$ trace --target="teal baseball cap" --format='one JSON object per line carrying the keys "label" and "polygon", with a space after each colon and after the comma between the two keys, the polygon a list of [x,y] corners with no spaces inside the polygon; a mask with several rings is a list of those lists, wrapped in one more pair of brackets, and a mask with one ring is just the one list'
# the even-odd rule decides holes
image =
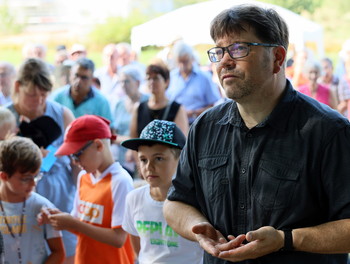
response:
{"label": "teal baseball cap", "polygon": [[123,147],[137,151],[140,145],[148,145],[151,143],[165,144],[171,146],[181,149],[185,146],[186,138],[180,129],[176,125],[174,122],[163,120],[159,120],[155,119],[148,124],[142,131],[140,137],[123,141],[121,144]]}

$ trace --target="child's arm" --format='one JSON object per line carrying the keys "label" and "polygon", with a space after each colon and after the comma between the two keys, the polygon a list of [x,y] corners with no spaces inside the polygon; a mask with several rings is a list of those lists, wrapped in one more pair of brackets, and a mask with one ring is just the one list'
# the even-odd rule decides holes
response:
{"label": "child's arm", "polygon": [[123,246],[127,237],[127,233],[121,228],[105,228],[92,225],[81,221],[75,218],[67,213],[61,213],[57,214],[49,215],[50,222],[52,226],[56,229],[61,230],[67,230],[74,233],[78,232],[90,237],[102,243],[105,243],[115,247],[119,248]]}
{"label": "child's arm", "polygon": [[45,264],[56,264],[63,263],[65,258],[65,251],[62,239],[61,237],[57,237],[55,238],[51,238],[46,240],[48,245],[51,252],[51,253],[48,257],[45,262]]}
{"label": "child's arm", "polygon": [[134,250],[136,257],[140,256],[139,255],[140,249],[140,238],[139,236],[135,236],[130,234],[130,240]]}

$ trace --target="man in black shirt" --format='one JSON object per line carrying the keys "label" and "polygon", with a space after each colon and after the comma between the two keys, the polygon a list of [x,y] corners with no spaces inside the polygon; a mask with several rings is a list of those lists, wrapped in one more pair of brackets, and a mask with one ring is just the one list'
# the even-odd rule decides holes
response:
{"label": "man in black shirt", "polygon": [[164,214],[169,225],[179,234],[193,241],[198,241],[205,250],[204,263],[228,263],[233,262],[275,264],[346,263],[350,245],[350,167],[347,163],[350,157],[350,126],[348,121],[330,108],[294,90],[285,76],[285,65],[288,42],[288,29],[282,18],[273,10],[250,5],[242,5],[223,11],[212,21],[211,34],[217,46],[208,51],[210,60],[216,63],[219,79],[229,98],[234,99],[208,110],[195,121],[190,131],[187,143],[181,155],[176,177],[164,207]]}

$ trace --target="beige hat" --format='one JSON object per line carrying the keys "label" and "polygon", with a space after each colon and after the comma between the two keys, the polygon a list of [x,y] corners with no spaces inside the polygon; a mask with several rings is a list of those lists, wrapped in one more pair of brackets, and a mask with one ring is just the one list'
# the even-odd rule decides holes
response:
{"label": "beige hat", "polygon": [[71,48],[70,53],[71,55],[77,52],[86,52],[86,49],[84,45],[80,44],[74,44]]}

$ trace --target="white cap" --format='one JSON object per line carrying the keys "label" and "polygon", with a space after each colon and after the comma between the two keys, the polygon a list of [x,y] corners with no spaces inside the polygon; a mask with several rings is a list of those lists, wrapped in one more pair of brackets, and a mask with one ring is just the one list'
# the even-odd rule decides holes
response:
{"label": "white cap", "polygon": [[84,46],[81,44],[74,44],[71,48],[70,54],[72,55],[73,54],[77,52],[86,52],[86,50],[85,46]]}

